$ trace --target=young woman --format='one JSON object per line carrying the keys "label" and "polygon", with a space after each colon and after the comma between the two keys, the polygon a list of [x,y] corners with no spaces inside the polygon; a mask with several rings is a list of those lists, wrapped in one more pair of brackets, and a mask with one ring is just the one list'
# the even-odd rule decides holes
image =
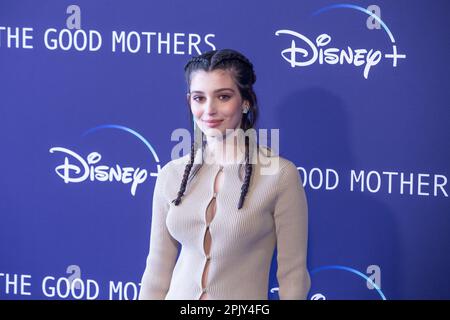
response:
{"label": "young woman", "polygon": [[243,55],[235,50],[226,49],[210,51],[189,60],[184,69],[188,88],[187,100],[194,123],[194,135],[201,138],[193,141],[190,154],[167,163],[158,175],[154,190],[150,245],[146,268],[143,274],[139,299],[268,299],[268,283],[270,266],[275,247],[277,249],[277,276],[280,299],[305,299],[310,287],[310,279],[307,267],[308,210],[306,197],[298,171],[294,163],[280,156],[272,155],[269,148],[254,144],[251,135],[242,134],[254,129],[258,113],[257,98],[253,89],[256,78],[252,63]]}

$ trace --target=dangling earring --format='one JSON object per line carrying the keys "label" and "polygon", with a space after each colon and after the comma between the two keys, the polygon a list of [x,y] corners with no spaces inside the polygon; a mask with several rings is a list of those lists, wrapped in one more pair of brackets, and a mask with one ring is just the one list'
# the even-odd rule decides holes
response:
{"label": "dangling earring", "polygon": [[244,108],[242,112],[245,114],[248,113],[249,109],[249,107],[248,106],[244,106]]}

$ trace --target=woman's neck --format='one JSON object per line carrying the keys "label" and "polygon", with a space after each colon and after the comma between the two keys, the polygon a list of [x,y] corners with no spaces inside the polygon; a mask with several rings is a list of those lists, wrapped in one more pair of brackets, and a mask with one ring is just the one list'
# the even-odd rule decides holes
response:
{"label": "woman's neck", "polygon": [[205,151],[205,156],[207,163],[223,165],[234,164],[244,162],[245,156],[245,148],[244,135],[240,135],[238,130],[232,130],[229,134],[219,137],[206,136],[207,140]]}

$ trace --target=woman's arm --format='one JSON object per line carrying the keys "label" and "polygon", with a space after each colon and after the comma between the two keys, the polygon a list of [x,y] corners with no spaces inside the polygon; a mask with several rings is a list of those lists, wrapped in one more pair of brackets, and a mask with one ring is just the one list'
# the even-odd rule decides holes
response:
{"label": "woman's arm", "polygon": [[279,295],[280,299],[306,299],[308,293],[311,285],[309,273],[307,269],[307,249],[308,227],[308,210],[307,201],[301,179],[298,171],[295,165],[289,161],[287,165],[282,168],[279,177],[277,198],[274,215],[277,239],[277,265],[278,263],[277,277],[279,285]]}
{"label": "woman's arm", "polygon": [[158,175],[154,188],[152,212],[151,230],[149,252],[146,263],[146,267],[141,282],[141,287],[139,295],[139,299],[157,299],[161,300],[165,299],[170,283],[178,251],[178,244],[169,233],[166,226],[166,220],[169,204],[163,195],[163,192],[166,181],[163,168]]}

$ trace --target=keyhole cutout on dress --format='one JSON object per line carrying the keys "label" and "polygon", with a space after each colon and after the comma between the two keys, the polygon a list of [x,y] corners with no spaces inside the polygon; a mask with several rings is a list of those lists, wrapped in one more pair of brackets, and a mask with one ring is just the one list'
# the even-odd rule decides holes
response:
{"label": "keyhole cutout on dress", "polygon": [[205,260],[206,260],[202,276],[202,286],[203,290],[199,300],[203,300],[207,299],[207,282],[208,276],[209,266],[211,262],[210,253],[211,249],[212,239],[209,226],[212,220],[214,219],[216,211],[216,200],[217,194],[221,188],[223,184],[223,167],[221,167],[215,177],[213,189],[214,190],[214,194],[209,203],[207,207],[205,215],[206,223],[203,247],[204,247]]}

